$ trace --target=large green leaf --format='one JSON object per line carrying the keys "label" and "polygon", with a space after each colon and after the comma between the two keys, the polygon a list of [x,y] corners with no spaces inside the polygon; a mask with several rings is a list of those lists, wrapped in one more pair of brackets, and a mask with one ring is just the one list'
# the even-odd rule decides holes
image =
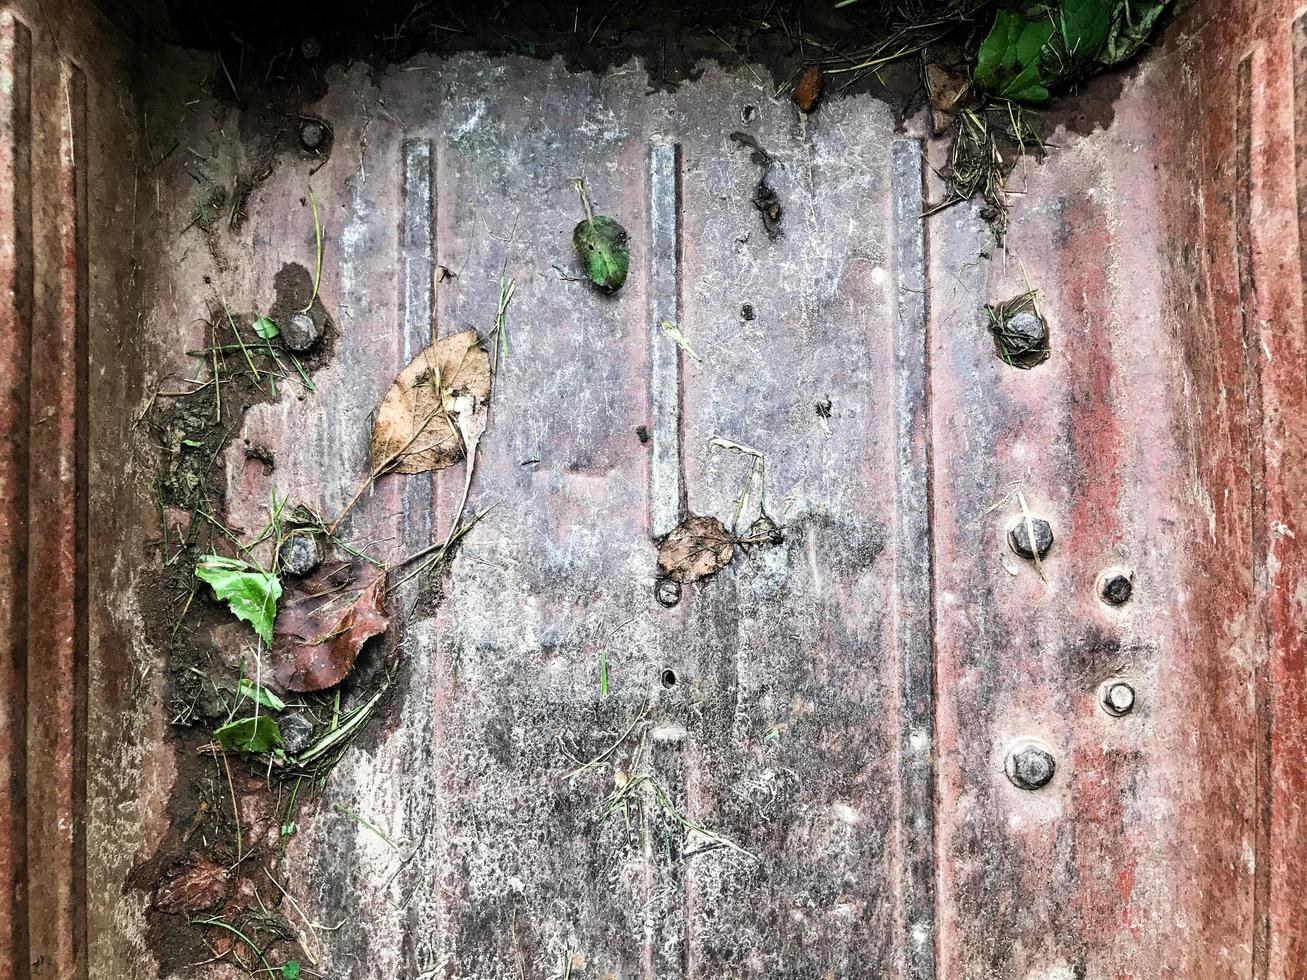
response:
{"label": "large green leaf", "polygon": [[275,575],[258,569],[242,560],[215,555],[202,557],[196,567],[196,576],[211,585],[217,598],[227,602],[232,611],[238,618],[251,624],[266,646],[271,647],[273,625],[276,615],[276,604],[281,595],[281,586]]}
{"label": "large green leaf", "polygon": [[283,743],[278,722],[268,714],[236,720],[222,726],[214,731],[214,738],[225,750],[246,753],[265,753],[281,747]]}
{"label": "large green leaf", "polygon": [[1057,78],[1044,66],[1046,47],[1055,32],[1054,20],[1047,16],[1030,20],[1013,11],[1000,9],[995,12],[995,24],[980,46],[974,77],[976,88],[1013,101],[1042,102],[1049,98],[1048,88]]}
{"label": "large green leaf", "polygon": [[1083,74],[1097,59],[1107,39],[1113,9],[1119,0],[1062,0],[1057,18],[1058,36],[1050,59],[1044,63],[1053,68],[1058,80],[1064,80]]}
{"label": "large green leaf", "polygon": [[1111,66],[1119,64],[1132,57],[1146,41],[1161,15],[1169,4],[1169,0],[1118,0],[1112,13],[1107,37],[1099,58],[1101,64]]}
{"label": "large green leaf", "polygon": [[627,276],[630,259],[627,230],[611,217],[600,215],[582,221],[575,227],[573,237],[574,246],[584,264],[587,276],[598,286],[608,292],[614,292],[622,286]]}

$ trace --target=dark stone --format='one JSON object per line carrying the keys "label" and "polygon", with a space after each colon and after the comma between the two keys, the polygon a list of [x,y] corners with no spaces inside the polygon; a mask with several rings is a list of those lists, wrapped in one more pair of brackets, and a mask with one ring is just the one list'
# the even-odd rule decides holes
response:
{"label": "dark stone", "polygon": [[288,755],[295,755],[307,749],[313,743],[314,725],[304,716],[294,712],[289,712],[282,715],[278,719],[284,749]]}
{"label": "dark stone", "polygon": [[321,560],[321,552],[316,537],[306,532],[292,532],[281,543],[277,552],[278,564],[282,572],[292,577],[304,577],[315,569]]}
{"label": "dark stone", "polygon": [[1047,346],[1048,333],[1045,321],[1034,312],[1024,311],[1015,314],[1005,324],[1005,339],[1009,352],[1015,355],[1027,354]]}
{"label": "dark stone", "polygon": [[[1022,558],[1033,559],[1034,555],[1027,530],[1025,516],[1016,520],[1009,532],[1009,544],[1013,551]],[[1054,542],[1054,536],[1050,524],[1043,519],[1032,517],[1030,521],[1041,560],[1046,558]]]}
{"label": "dark stone", "polygon": [[673,607],[679,603],[681,596],[681,587],[679,583],[670,579],[659,579],[655,586],[655,597],[660,604],[666,607]]}
{"label": "dark stone", "polygon": [[1116,573],[1104,579],[1100,593],[1103,601],[1111,605],[1120,605],[1128,601],[1132,597],[1133,585],[1131,578],[1124,574]]}
{"label": "dark stone", "polygon": [[742,305],[741,313],[742,319],[746,321],[753,321],[756,316],[755,310],[752,304],[746,303]]}
{"label": "dark stone", "polygon": [[1052,755],[1044,749],[1032,744],[1009,756],[1006,770],[1010,781],[1021,789],[1030,790],[1040,789],[1050,782],[1056,769],[1056,764]]}
{"label": "dark stone", "polygon": [[639,425],[635,430],[637,437],[642,444],[647,444],[650,440],[651,437],[647,427],[643,425]]}
{"label": "dark stone", "polygon": [[281,337],[286,347],[293,351],[300,352],[306,351],[314,345],[321,336],[321,332],[315,320],[306,314],[302,313],[297,313],[290,316],[281,326]]}

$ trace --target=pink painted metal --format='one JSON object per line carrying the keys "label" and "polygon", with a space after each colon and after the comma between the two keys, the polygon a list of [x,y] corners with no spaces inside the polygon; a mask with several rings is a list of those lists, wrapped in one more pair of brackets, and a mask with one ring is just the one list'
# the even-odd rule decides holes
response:
{"label": "pink painted metal", "polygon": [[[650,93],[641,67],[590,76],[527,58],[425,57],[382,73],[335,68],[310,112],[332,121],[335,149],[321,170],[289,156],[251,193],[248,222],[204,239],[188,225],[208,188],[234,186],[255,143],[239,109],[214,97],[193,57],[129,37],[87,3],[0,5],[0,979],[157,976],[161,920],[133,875],[184,823],[166,693],[167,643],[146,625],[158,558],[152,446],[135,424],[156,391],[188,373],[217,287],[236,309],[266,309],[283,264],[313,265],[312,185],[326,231],[322,300],[341,330],[314,394],[288,392],[248,411],[222,459],[227,523],[248,533],[262,525],[273,489],[331,514],[365,475],[369,413],[399,368],[434,335],[491,324],[501,267],[518,278],[505,365],[472,496],[492,513],[468,538],[434,608],[398,603],[386,647],[405,664],[397,704],[334,772],[275,872],[308,918],[343,926],[311,935],[311,953],[330,976],[546,976],[567,956],[575,976],[1300,977],[1307,962],[1307,711],[1302,511],[1307,487],[1303,232],[1307,227],[1307,26],[1284,0],[1190,4],[1140,64],[1088,86],[1077,114],[1053,115],[1052,156],[1019,168],[1007,251],[997,251],[971,205],[908,221],[943,192],[933,177],[922,196],[916,142],[874,98],[832,99],[806,123],[756,90],[750,71],[712,68],[674,93]],[[711,446],[716,437],[760,448],[767,462],[749,497],[785,526],[785,543],[753,551],[667,609],[653,599],[653,535],[667,513],[732,514],[753,458]],[[643,709],[649,721],[617,763],[653,774],[683,814],[753,851],[682,853],[687,838],[666,812],[653,812],[639,847],[593,812],[612,787],[611,771],[566,780],[567,755],[601,751]],[[446,531],[463,484],[461,470],[381,482],[347,527],[393,559]],[[565,278],[578,175],[604,212],[621,215],[636,244],[630,282],[612,299]],[[980,308],[1034,287],[1051,328],[1052,358],[1026,373],[996,359]],[[759,109],[747,128],[783,163],[771,177],[787,208],[784,237],[770,242],[747,201],[758,169],[731,138],[746,103]],[[1026,739],[1044,745],[1058,765],[1046,788],[1021,790],[1005,774],[1006,755]],[[1041,572],[1007,548],[1023,500],[1057,535]],[[1129,567],[1135,595],[1116,608],[1098,598],[1100,572]],[[403,839],[407,860],[393,876],[391,851],[340,807]],[[675,352],[653,321],[675,317],[704,360]],[[1099,702],[1110,681],[1134,687],[1134,710],[1114,716]],[[274,473],[244,455],[245,440],[275,451]],[[182,150],[138,149],[160,126]],[[596,693],[602,653],[612,693]]]}

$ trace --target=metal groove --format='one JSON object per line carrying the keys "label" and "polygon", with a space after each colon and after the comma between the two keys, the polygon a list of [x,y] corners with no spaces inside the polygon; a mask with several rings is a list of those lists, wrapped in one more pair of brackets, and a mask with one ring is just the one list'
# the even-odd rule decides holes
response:
{"label": "metal groove", "polygon": [[1270,843],[1273,788],[1271,784],[1271,699],[1269,669],[1270,620],[1266,606],[1267,573],[1266,466],[1261,338],[1258,325],[1256,277],[1253,259],[1254,145],[1254,90],[1255,52],[1244,56],[1237,70],[1235,120],[1235,229],[1246,431],[1249,501],[1251,561],[1255,603],[1249,614],[1254,619],[1254,701],[1257,726],[1255,796],[1256,811],[1252,950],[1254,979],[1268,976],[1270,948]]}
{"label": "metal groove", "polygon": [[682,469],[680,348],[661,336],[660,324],[664,319],[680,323],[680,152],[678,144],[654,143],[650,152],[650,316],[649,320],[651,451],[649,482],[649,513],[651,537],[662,538],[680,522],[684,498],[684,485]]}
{"label": "metal groove", "polygon": [[64,62],[62,83],[45,117],[57,125],[59,157],[49,199],[49,224],[40,228],[42,266],[37,269],[33,333],[42,337],[42,358],[33,361],[31,375],[31,455],[51,464],[30,470],[29,499],[40,503],[29,512],[29,624],[27,657],[28,763],[27,796],[28,901],[40,914],[29,920],[29,959],[32,977],[85,977],[86,904],[85,875],[86,734],[89,627],[87,618],[88,406],[89,269],[87,231],[86,81],[80,67]]}
{"label": "metal groove", "polygon": [[[430,140],[405,141],[402,150],[402,213],[399,244],[400,274],[401,364],[406,365],[433,341],[434,332],[434,275],[435,267],[433,237],[435,206],[432,188],[432,157]],[[433,479],[409,481],[405,487],[402,508],[402,544],[407,552],[425,545],[431,540],[433,520]]]}
{"label": "metal groove", "polygon": [[[645,976],[651,980],[675,980],[688,976],[687,965],[688,948],[685,875],[686,861],[681,849],[685,834],[677,821],[656,804],[651,804],[648,831],[645,835],[645,901],[648,911],[645,942]],[[682,813],[686,813],[685,730],[678,726],[665,726],[651,732],[651,771],[658,785],[666,791],[672,804]]]}
{"label": "metal groove", "polygon": [[907,976],[919,980],[935,977],[934,800],[934,660],[930,488],[928,366],[925,229],[921,217],[924,199],[923,146],[913,138],[894,142],[892,157],[895,259],[897,288],[894,334],[894,394],[896,425],[896,582],[899,655],[902,667],[900,755],[904,845],[904,956]]}
{"label": "metal groove", "polygon": [[0,636],[5,647],[0,659],[0,980],[19,980],[27,976],[27,907],[24,884],[26,857],[26,686],[28,559],[27,536],[28,515],[31,333],[34,284],[31,181],[32,155],[31,108],[32,82],[32,46],[30,30],[9,12],[0,12],[0,555],[4,563],[0,575]]}

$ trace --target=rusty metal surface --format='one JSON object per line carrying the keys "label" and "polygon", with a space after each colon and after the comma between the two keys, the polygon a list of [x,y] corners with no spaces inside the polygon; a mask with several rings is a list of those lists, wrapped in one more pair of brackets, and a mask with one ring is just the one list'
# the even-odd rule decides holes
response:
{"label": "rusty metal surface", "polygon": [[[673,93],[651,93],[638,63],[596,77],[530,59],[417,59],[391,71],[337,70],[313,112],[332,122],[335,149],[323,169],[289,158],[252,193],[247,224],[208,243],[186,231],[200,187],[232,184],[256,140],[184,52],[155,58],[150,100],[134,103],[139,51],[80,4],[0,7],[0,630],[6,641],[0,703],[0,978],[157,975],[142,893],[125,882],[166,833],[176,764],[163,703],[164,659],[144,627],[153,463],[132,425],[155,388],[189,370],[216,281],[236,309],[266,309],[277,270],[315,255],[307,189],[321,202],[326,242],[322,297],[341,329],[316,391],[251,408],[224,459],[229,524],[257,530],[273,490],[332,514],[353,492],[367,467],[369,414],[398,370],[434,336],[491,325],[502,269],[518,278],[507,354],[471,497],[489,515],[468,537],[434,605],[404,591],[386,644],[405,664],[400,703],[339,765],[290,844],[283,881],[310,918],[341,926],[316,936],[325,975],[550,977],[575,953],[574,977],[1298,977],[1307,958],[1302,581],[1304,281],[1299,232],[1307,31],[1283,2],[1193,5],[1142,65],[1087,92],[1092,124],[1064,117],[1049,161],[1023,170],[1006,253],[995,252],[974,208],[912,221],[923,202],[920,144],[873,98],[831,99],[804,127],[787,102],[771,103],[748,71],[711,68]],[[786,526],[784,543],[752,550],[666,608],[654,599],[654,539],[687,512],[731,519],[751,461],[709,445],[720,437],[762,450],[767,513]],[[394,558],[446,531],[462,488],[459,468],[436,475],[385,478],[354,512],[347,531]],[[663,810],[646,810],[643,836],[595,817],[614,772],[562,778],[648,713],[613,761],[649,772],[686,816],[751,850],[681,850],[687,837]],[[619,216],[636,242],[630,281],[611,299],[569,279],[579,176],[603,212]],[[1051,325],[1053,357],[1028,373],[996,359],[980,307],[1029,287]],[[786,207],[782,238],[770,241],[748,200],[758,169],[728,134],[746,128],[782,162],[771,178]],[[1043,572],[1007,548],[1020,493],[1057,536]],[[177,128],[184,153],[137,162],[133,145],[140,111]],[[1016,786],[1007,755],[1032,740],[1057,763],[1042,789]],[[1098,598],[1099,573],[1121,565],[1134,573],[1132,598],[1116,607]],[[1104,686],[1124,680],[1136,694],[1129,711],[1104,710]],[[703,360],[678,352],[656,324],[676,319]],[[242,452],[245,440],[276,452],[271,475]],[[389,845],[338,806],[402,841],[403,865]],[[602,651],[612,691],[598,691]],[[185,975],[233,976],[217,964]]]}

